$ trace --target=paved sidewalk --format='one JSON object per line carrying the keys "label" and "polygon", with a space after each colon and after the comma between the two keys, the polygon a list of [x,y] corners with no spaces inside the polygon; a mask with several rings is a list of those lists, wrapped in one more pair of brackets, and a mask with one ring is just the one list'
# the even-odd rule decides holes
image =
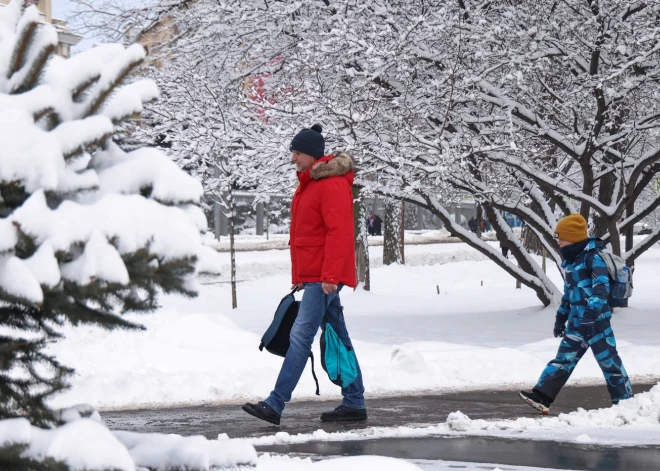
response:
{"label": "paved sidewalk", "polygon": [[[360,424],[322,423],[319,418],[320,414],[339,405],[339,401],[305,401],[290,403],[285,410],[280,427],[273,426],[252,417],[243,412],[239,404],[229,405],[189,407],[168,409],[104,412],[102,416],[111,429],[147,432],[174,433],[182,435],[203,435],[214,440],[221,433],[226,433],[231,437],[239,437],[271,435],[279,431],[294,433],[308,433],[321,429],[331,432],[378,426],[386,427],[413,424],[422,425],[444,423],[449,413],[459,410],[473,419],[514,419],[520,417],[536,417],[541,416],[520,400],[516,391],[472,391],[430,396],[407,396],[367,399],[369,420]],[[579,407],[588,408],[608,407],[611,403],[606,388],[604,384],[596,386],[564,388],[551,410],[553,414],[574,411]],[[635,392],[648,391],[654,384],[634,384]]]}

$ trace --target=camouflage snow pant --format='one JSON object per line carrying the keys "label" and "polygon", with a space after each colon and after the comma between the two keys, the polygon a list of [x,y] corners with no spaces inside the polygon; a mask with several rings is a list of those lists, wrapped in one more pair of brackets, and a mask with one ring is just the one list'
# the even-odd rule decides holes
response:
{"label": "camouflage snow pant", "polygon": [[630,380],[628,376],[616,349],[616,342],[609,319],[598,319],[595,324],[596,333],[592,339],[587,343],[579,333],[571,329],[571,322],[566,330],[555,359],[548,364],[541,375],[534,389],[546,395],[554,400],[569,378],[577,364],[590,347],[603,373],[613,404],[633,396]]}

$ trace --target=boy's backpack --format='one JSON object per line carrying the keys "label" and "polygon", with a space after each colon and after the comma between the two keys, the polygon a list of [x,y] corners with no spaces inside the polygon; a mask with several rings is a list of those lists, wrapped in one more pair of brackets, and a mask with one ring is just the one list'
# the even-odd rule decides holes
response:
{"label": "boy's backpack", "polygon": [[622,258],[608,251],[600,251],[599,254],[607,266],[610,282],[610,290],[608,298],[608,304],[612,307],[628,307],[628,299],[632,296],[633,288],[632,272],[625,262]]}
{"label": "boy's backpack", "polygon": [[[275,313],[273,321],[263,336],[258,350],[263,351],[264,347],[269,352],[278,356],[285,357],[290,345],[290,333],[298,314],[300,302],[295,300],[294,294],[296,290],[294,290],[283,298],[278,307]],[[316,395],[320,395],[318,379],[315,373],[313,352],[310,356],[312,363],[312,373],[316,386]]]}
{"label": "boy's backpack", "polygon": [[320,341],[322,366],[333,383],[345,388],[354,382],[358,377],[356,356],[352,347],[345,345],[326,317],[323,321],[325,325]]}

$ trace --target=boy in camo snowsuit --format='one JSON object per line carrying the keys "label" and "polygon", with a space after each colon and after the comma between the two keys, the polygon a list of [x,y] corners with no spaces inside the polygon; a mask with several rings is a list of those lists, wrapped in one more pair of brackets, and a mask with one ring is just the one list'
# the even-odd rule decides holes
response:
{"label": "boy in camo snowsuit", "polygon": [[605,245],[600,239],[588,237],[586,220],[580,214],[573,214],[560,220],[555,230],[555,236],[560,246],[563,260],[562,265],[565,271],[565,286],[561,304],[557,312],[554,330],[554,337],[563,337],[556,358],[548,364],[531,392],[521,391],[519,396],[527,403],[545,414],[549,414],[549,407],[567,381],[579,361],[587,350],[591,349],[603,373],[613,403],[632,397],[631,383],[616,349],[616,341],[610,324],[611,310],[608,303],[609,287],[609,276],[607,266],[599,253]]}

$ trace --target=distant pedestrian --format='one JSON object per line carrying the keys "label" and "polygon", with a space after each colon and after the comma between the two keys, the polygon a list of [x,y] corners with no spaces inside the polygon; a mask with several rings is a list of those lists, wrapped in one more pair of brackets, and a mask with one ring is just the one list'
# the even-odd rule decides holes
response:
{"label": "distant pedestrian", "polygon": [[382,234],[382,220],[378,215],[374,215],[374,235],[381,236]]}
{"label": "distant pedestrian", "polygon": [[548,414],[551,405],[586,351],[590,348],[603,373],[613,405],[633,396],[630,380],[616,349],[616,342],[610,322],[611,310],[608,301],[610,286],[607,266],[600,254],[604,244],[599,238],[588,238],[586,221],[580,214],[573,214],[561,219],[555,228],[555,236],[561,249],[565,279],[564,293],[557,313],[553,332],[555,337],[563,337],[556,358],[547,365],[532,391],[521,391],[520,396],[524,401],[544,414]]}
{"label": "distant pedestrian", "polygon": [[371,237],[375,235],[375,217],[373,213],[371,213],[367,219],[368,225],[368,233]]}
{"label": "distant pedestrian", "polygon": [[265,400],[256,404],[244,404],[243,410],[253,416],[273,424],[279,425],[282,412],[289,401],[307,363],[318,330],[330,328],[355,360],[356,377],[341,389],[343,397],[342,405],[321,415],[322,421],[361,421],[367,419],[362,376],[345,324],[339,293],[344,285],[356,287],[356,272],[354,238],[353,194],[351,189],[354,178],[353,160],[350,155],[342,152],[324,156],[325,142],[318,124],[309,129],[303,129],[293,138],[290,147],[300,183],[293,197],[291,209],[290,245],[293,288],[304,291],[298,314],[290,333],[290,344],[273,390]]}
{"label": "distant pedestrian", "polygon": [[497,237],[502,253],[502,255],[506,258],[508,258],[509,248],[507,239],[503,236],[500,236],[498,233]]}
{"label": "distant pedestrian", "polygon": [[476,218],[474,216],[469,220],[468,225],[472,233],[477,233],[478,225]]}

